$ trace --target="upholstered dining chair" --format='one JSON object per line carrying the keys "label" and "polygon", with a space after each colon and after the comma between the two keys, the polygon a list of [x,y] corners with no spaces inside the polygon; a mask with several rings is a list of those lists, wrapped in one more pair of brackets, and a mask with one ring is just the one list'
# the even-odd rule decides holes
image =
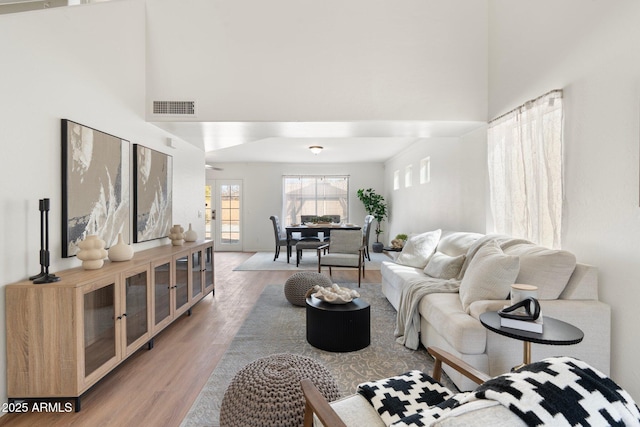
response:
{"label": "upholstered dining chair", "polygon": [[364,220],[363,229],[363,236],[364,254],[367,260],[371,261],[370,257],[369,248],[369,238],[371,230],[371,225],[374,219],[373,215],[366,215]]}
{"label": "upholstered dining chair", "polygon": [[275,239],[275,248],[274,261],[279,257],[280,251],[280,246],[287,246],[287,252],[289,258],[292,252],[292,246],[295,246],[296,241],[294,240],[290,246],[287,245],[287,241],[286,234],[282,231],[279,220],[278,216],[271,216],[270,219],[272,222],[274,231]]}
{"label": "upholstered dining chair", "polygon": [[[330,276],[332,272],[332,267],[349,267],[358,269],[358,285],[360,288],[361,282],[361,277],[365,276],[364,267],[364,250],[363,239],[361,230],[343,230],[337,229],[331,231],[330,242],[317,248],[318,260],[318,272],[320,273],[323,266],[329,267]],[[328,253],[323,253],[326,248]]]}

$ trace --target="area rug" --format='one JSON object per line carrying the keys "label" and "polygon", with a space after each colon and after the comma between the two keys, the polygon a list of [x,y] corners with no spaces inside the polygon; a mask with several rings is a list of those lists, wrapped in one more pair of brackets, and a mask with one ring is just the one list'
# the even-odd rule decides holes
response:
{"label": "area rug", "polygon": [[[274,252],[258,252],[241,264],[234,268],[234,271],[258,271],[262,270],[266,271],[283,270],[295,271],[304,270],[317,270],[317,257],[314,251],[304,251],[299,267],[296,267],[296,256],[294,251],[289,263],[287,263],[286,256],[286,251],[282,250],[278,259],[273,260]],[[392,259],[384,253],[376,253],[370,252],[371,261],[367,260],[365,263],[365,270],[380,270],[380,265],[382,261],[388,261]]]}
{"label": "area rug", "polygon": [[[226,389],[237,372],[248,363],[271,354],[292,353],[314,358],[327,367],[336,378],[342,396],[352,394],[360,382],[384,378],[416,369],[430,373],[433,368],[432,360],[423,347],[415,352],[396,343],[393,334],[395,323],[395,310],[382,294],[379,284],[363,284],[359,291],[361,295],[371,306],[371,344],[363,350],[345,353],[332,353],[317,349],[306,342],[306,308],[291,305],[284,297],[283,285],[268,285],[263,292],[218,365],[213,372],[181,425],[187,427],[219,426],[220,406]],[[446,386],[453,387],[449,379],[442,376]],[[357,289],[355,284],[343,285]]]}

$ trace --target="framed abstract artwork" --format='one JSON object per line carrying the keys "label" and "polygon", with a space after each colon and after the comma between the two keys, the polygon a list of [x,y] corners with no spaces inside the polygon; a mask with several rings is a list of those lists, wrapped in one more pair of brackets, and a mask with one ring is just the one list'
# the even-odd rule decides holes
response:
{"label": "framed abstract artwork", "polygon": [[134,242],[140,242],[167,237],[172,224],[172,157],[168,155],[134,143],[133,168],[137,176],[134,182]]}
{"label": "framed abstract artwork", "polygon": [[62,257],[70,257],[76,255],[78,248],[77,244],[89,235],[97,235],[104,240],[107,248],[116,242],[118,234],[122,233],[123,240],[128,243],[130,234],[130,165],[129,161],[130,145],[128,141],[63,118],[61,122],[62,151]]}

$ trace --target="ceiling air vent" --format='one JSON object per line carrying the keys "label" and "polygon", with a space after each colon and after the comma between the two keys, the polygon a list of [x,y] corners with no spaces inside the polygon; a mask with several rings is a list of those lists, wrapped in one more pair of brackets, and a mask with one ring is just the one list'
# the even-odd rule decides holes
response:
{"label": "ceiling air vent", "polygon": [[153,101],[153,114],[162,115],[182,115],[195,116],[195,101]]}

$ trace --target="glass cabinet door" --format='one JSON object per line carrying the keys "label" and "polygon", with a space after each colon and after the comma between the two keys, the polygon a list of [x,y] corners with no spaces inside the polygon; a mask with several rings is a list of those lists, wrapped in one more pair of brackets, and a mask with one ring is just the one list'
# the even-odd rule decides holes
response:
{"label": "glass cabinet door", "polygon": [[175,290],[175,308],[177,313],[182,307],[186,307],[188,302],[189,280],[190,271],[189,270],[189,256],[185,255],[175,260],[175,282],[174,286]]}
{"label": "glass cabinet door", "polygon": [[125,307],[126,311],[123,316],[126,324],[126,345],[127,347],[133,344],[142,337],[148,335],[149,331],[148,318],[148,286],[149,280],[147,271],[144,271],[125,277]]}
{"label": "glass cabinet door", "polygon": [[171,314],[171,301],[170,297],[171,289],[171,261],[170,261],[157,265],[153,268],[154,282],[154,326],[158,326],[165,320],[170,318]]}
{"label": "glass cabinet door", "polygon": [[210,289],[214,291],[214,255],[213,246],[210,246],[205,249],[204,268],[204,281],[205,292],[209,292]]}
{"label": "glass cabinet door", "polygon": [[85,377],[89,376],[111,360],[116,358],[117,353],[116,344],[116,283],[111,283],[88,292],[83,295],[84,360],[85,364],[84,369]]}
{"label": "glass cabinet door", "polygon": [[192,299],[198,298],[202,294],[203,290],[203,262],[202,251],[196,251],[191,254],[192,262],[192,291],[191,295]]}

